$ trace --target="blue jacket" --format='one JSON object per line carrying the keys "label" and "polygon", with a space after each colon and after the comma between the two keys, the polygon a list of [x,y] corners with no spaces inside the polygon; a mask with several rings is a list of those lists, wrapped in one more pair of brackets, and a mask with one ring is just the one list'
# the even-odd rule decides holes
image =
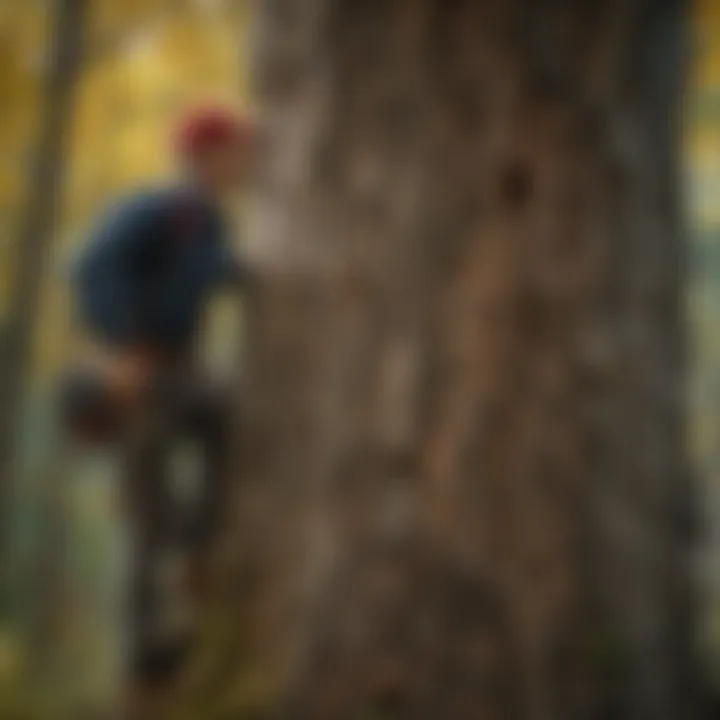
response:
{"label": "blue jacket", "polygon": [[103,217],[84,245],[74,267],[73,280],[78,314],[87,331],[97,340],[115,346],[144,344],[166,351],[183,350],[191,343],[200,322],[204,305],[215,289],[225,283],[241,280],[243,273],[230,252],[226,229],[219,211],[193,193],[176,189],[164,189],[138,193],[122,201]]}

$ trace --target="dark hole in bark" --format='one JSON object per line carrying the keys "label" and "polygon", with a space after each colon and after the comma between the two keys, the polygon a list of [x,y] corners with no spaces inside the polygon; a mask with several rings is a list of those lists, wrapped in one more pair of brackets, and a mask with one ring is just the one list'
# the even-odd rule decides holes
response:
{"label": "dark hole in bark", "polygon": [[500,190],[502,199],[515,209],[519,209],[528,204],[532,195],[533,189],[533,178],[531,168],[524,163],[519,161],[513,161],[503,170],[500,181]]}

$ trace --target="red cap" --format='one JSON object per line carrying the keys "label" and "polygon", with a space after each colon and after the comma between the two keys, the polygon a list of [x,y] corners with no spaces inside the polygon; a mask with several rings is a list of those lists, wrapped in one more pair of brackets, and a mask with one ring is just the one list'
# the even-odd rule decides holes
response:
{"label": "red cap", "polygon": [[196,157],[206,151],[224,143],[234,141],[242,143],[248,142],[254,132],[254,125],[250,117],[226,108],[207,107],[193,110],[182,120],[178,127],[175,140],[176,151],[183,157],[191,158]]}

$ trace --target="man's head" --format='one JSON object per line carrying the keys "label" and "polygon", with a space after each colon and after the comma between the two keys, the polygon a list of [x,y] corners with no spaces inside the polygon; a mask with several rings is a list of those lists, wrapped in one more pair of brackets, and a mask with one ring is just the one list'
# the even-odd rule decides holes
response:
{"label": "man's head", "polygon": [[176,153],[182,165],[200,187],[214,195],[222,196],[238,188],[246,178],[255,126],[249,115],[218,107],[206,107],[197,109],[188,114],[179,125],[176,137]]}

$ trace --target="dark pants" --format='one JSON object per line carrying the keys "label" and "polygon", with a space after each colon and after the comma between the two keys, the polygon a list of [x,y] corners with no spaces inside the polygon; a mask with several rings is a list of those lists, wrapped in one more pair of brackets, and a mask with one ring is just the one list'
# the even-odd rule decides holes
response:
{"label": "dark pants", "polygon": [[[68,424],[82,441],[111,443],[109,451],[116,452],[123,467],[125,501],[132,545],[130,585],[130,666],[134,678],[145,681],[160,681],[173,674],[184,653],[188,638],[186,634],[159,630],[166,619],[168,596],[163,590],[170,565],[180,563],[185,576],[192,575],[207,562],[212,543],[222,523],[221,513],[227,502],[225,462],[229,409],[226,392],[191,372],[176,371],[161,375],[142,405],[124,413],[112,401],[100,377],[81,371],[73,374],[65,389],[65,412]],[[178,470],[189,472],[191,468],[173,468],[173,462],[182,451],[191,451],[200,466],[195,488],[178,487]]]}

